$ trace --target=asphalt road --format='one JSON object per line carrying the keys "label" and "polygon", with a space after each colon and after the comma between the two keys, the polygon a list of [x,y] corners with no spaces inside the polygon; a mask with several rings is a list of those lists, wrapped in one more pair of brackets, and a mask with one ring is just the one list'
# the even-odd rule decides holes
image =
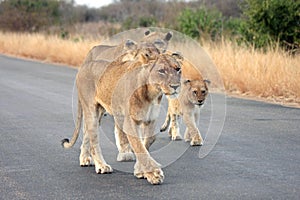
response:
{"label": "asphalt road", "polygon": [[[183,141],[170,142],[166,133],[159,134],[157,141],[153,147],[153,153],[159,155],[163,146],[167,146],[172,152],[163,152],[165,157],[172,158],[164,167],[165,180],[162,185],[152,186],[145,180],[136,179],[132,173],[133,163],[117,163],[113,146],[112,123],[109,115],[104,119],[102,131],[106,137],[102,140],[104,157],[115,168],[112,174],[96,174],[93,167],[80,167],[78,159],[80,143],[80,139],[72,149],[67,150],[62,148],[60,142],[64,137],[71,137],[74,126],[72,110],[72,100],[73,88],[76,70],[68,67],[52,65],[0,56],[0,122],[0,199],[154,199],[300,199],[300,109],[286,107],[253,101],[226,97],[226,116],[223,129],[216,145],[208,155],[201,159],[199,157],[200,147],[191,147]],[[209,120],[210,106],[204,106],[200,130],[205,134],[209,128]],[[220,105],[215,101],[215,111]],[[158,159],[164,161],[164,156]],[[163,117],[158,121],[162,123]]]}

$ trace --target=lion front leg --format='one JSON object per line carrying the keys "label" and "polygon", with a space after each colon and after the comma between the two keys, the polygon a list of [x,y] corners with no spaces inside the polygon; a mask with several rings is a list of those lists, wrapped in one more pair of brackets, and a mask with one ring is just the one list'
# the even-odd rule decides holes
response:
{"label": "lion front leg", "polygon": [[135,157],[133,153],[126,135],[123,131],[122,128],[121,130],[117,124],[115,124],[115,135],[116,145],[118,149],[119,154],[118,152],[117,161],[123,162],[121,161],[131,161],[135,160]]}
{"label": "lion front leg", "polygon": [[183,113],[183,119],[186,126],[186,130],[184,136],[185,141],[190,143],[191,146],[199,146],[203,145],[203,140],[199,130],[196,125],[195,117],[193,114],[189,113]]}
{"label": "lion front leg", "polygon": [[169,131],[169,136],[172,138],[170,139],[174,141],[177,140],[181,140],[182,138],[180,134],[179,123],[178,125],[179,115],[175,114],[171,114],[171,125]]}
{"label": "lion front leg", "polygon": [[99,121],[99,117],[102,116],[103,112],[96,109],[93,109],[94,112],[84,113],[85,128],[86,133],[84,134],[87,134],[89,138],[90,148],[90,153],[94,162],[95,165],[95,169],[96,173],[102,173],[100,174],[106,173],[110,173],[113,171],[110,165],[107,164],[103,157],[99,144],[98,133]]}
{"label": "lion front leg", "polygon": [[124,130],[127,134],[127,137],[130,144],[135,154],[136,158],[136,162],[134,168],[134,175],[138,178],[146,178],[149,183],[154,184],[158,184],[162,183],[164,179],[164,175],[160,165],[152,158],[147,150],[140,137],[141,129],[134,121],[135,120],[127,119],[124,124]]}

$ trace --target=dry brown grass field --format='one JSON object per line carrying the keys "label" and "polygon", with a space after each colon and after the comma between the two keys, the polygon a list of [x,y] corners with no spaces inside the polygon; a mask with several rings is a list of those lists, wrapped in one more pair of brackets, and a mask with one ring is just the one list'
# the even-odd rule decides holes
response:
{"label": "dry brown grass field", "polygon": [[0,53],[15,56],[29,58],[43,61],[47,62],[51,62],[65,64],[77,67],[81,64],[85,57],[88,51],[94,46],[100,43],[100,41],[89,39],[81,40],[77,38],[80,38],[75,36],[72,38],[67,40],[55,35],[48,36],[44,34],[36,33],[37,34],[19,33],[12,33],[8,32],[6,33],[0,32]]}
{"label": "dry brown grass field", "polygon": [[[206,42],[203,43],[203,47],[211,57],[220,73],[224,83],[226,91],[230,94],[267,100],[273,102],[277,102],[290,105],[300,106],[300,56],[293,56],[288,54],[280,49],[270,49],[264,52],[249,48],[241,47],[231,42],[225,40],[218,43]],[[29,58],[47,62],[67,64],[76,67],[80,66],[88,52],[93,46],[101,42],[94,39],[79,40],[71,37],[67,40],[61,38],[57,36],[47,36],[43,34],[34,34],[6,33],[0,32],[0,53],[10,55]]]}

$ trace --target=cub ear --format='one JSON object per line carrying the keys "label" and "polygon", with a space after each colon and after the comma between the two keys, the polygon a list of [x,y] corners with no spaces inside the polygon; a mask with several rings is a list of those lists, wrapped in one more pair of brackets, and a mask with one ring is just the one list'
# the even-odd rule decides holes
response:
{"label": "cub ear", "polygon": [[173,54],[172,52],[172,57],[173,57],[178,60],[183,61],[184,59],[181,53],[179,52],[174,52]]}
{"label": "cub ear", "polygon": [[204,82],[208,84],[211,84],[211,81],[208,79],[204,79]]}
{"label": "cub ear", "polygon": [[166,41],[170,41],[173,35],[174,34],[170,31],[171,32],[168,32],[165,36],[164,40]]}
{"label": "cub ear", "polygon": [[127,50],[136,50],[137,48],[137,43],[134,41],[129,39],[125,42],[124,47],[124,49]]}
{"label": "cub ear", "polygon": [[144,33],[145,36],[149,35],[151,32],[150,30],[146,30]]}

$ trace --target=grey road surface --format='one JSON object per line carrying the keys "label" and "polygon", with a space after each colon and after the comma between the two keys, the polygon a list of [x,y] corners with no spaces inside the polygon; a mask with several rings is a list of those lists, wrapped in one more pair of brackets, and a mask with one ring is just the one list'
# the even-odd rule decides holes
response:
{"label": "grey road surface", "polygon": [[[215,147],[205,158],[199,159],[200,147],[191,147],[183,141],[170,142],[166,133],[159,134],[156,145],[171,143],[180,148],[187,148],[178,159],[164,167],[165,180],[162,185],[152,186],[145,180],[136,179],[131,172],[127,172],[121,167],[134,163],[117,163],[115,155],[110,157],[111,149],[104,147],[103,151],[110,161],[115,170],[112,174],[96,174],[93,167],[80,167],[78,159],[80,144],[80,139],[72,149],[67,150],[62,148],[60,142],[64,137],[71,137],[74,127],[72,101],[73,88],[76,70],[68,67],[52,65],[0,56],[0,136],[0,199],[149,199],[300,199],[300,109],[286,107],[253,101],[227,97],[226,102],[227,111],[224,126],[220,137]],[[112,123],[108,115],[103,122],[103,130],[106,134],[106,140],[112,142]],[[203,126],[200,130],[205,129],[205,108],[203,118]],[[164,118],[160,118],[160,124]],[[174,151],[177,147],[173,145]]]}

